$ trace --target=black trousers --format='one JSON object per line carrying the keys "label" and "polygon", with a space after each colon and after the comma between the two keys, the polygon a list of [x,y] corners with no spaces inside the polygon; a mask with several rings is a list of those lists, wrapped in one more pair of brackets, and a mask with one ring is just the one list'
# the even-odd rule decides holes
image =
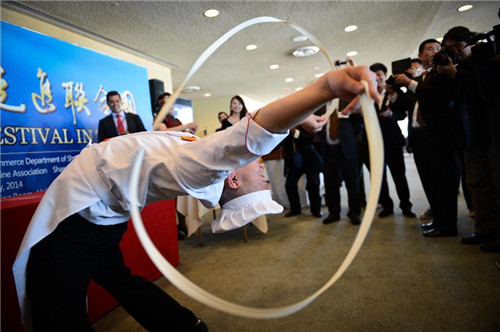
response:
{"label": "black trousers", "polygon": [[189,310],[183,307],[158,287],[139,276],[131,275],[131,271],[125,266],[119,243],[127,227],[127,223],[109,226],[100,226],[89,222],[76,213],[60,223],[54,231],[31,249],[27,270],[27,293],[31,303],[34,331],[91,331],[86,308],[87,287],[91,278],[109,292],[130,315],[149,331],[193,331],[198,318]]}
{"label": "black trousers", "polygon": [[358,169],[357,165],[358,163],[357,158],[353,158],[349,159],[344,157],[341,147],[338,145],[327,145],[324,160],[325,161],[323,170],[325,189],[325,199],[329,213],[335,215],[340,214],[341,210],[341,202],[340,187],[343,178],[345,183],[348,195],[348,203],[349,209],[348,216],[351,217],[359,216],[361,211],[359,196]]}
{"label": "black trousers", "polygon": [[434,223],[439,230],[457,231],[457,196],[459,184],[459,164],[457,154],[450,137],[447,133],[439,134],[439,129],[435,129],[435,131],[430,133],[431,143],[428,148],[432,162],[432,177],[435,201],[433,206],[431,201],[431,207],[434,219]]}
{"label": "black trousers", "polygon": [[290,204],[290,210],[296,213],[301,213],[301,204],[298,189],[298,182],[302,175],[306,174],[306,188],[308,195],[310,206],[310,210],[312,214],[316,214],[320,213],[321,209],[320,182],[319,174],[322,169],[322,159],[312,144],[308,145],[297,147],[297,154],[301,154],[298,159],[302,161],[298,164],[293,160],[287,163],[285,187],[287,196]]}
{"label": "black trousers", "polygon": [[421,128],[413,129],[411,139],[411,146],[415,163],[424,192],[431,207],[436,205],[435,191],[434,186],[436,185],[433,180],[433,164],[432,155],[429,148],[431,141],[425,127]]}
{"label": "black trousers", "polygon": [[[405,173],[404,153],[401,147],[390,148],[384,147],[384,169],[379,200],[379,202],[385,210],[394,210],[394,204],[389,192],[389,187],[387,181],[387,167],[390,169],[392,177],[394,181],[397,193],[400,200],[399,206],[402,210],[411,209],[412,205],[410,198],[409,188]],[[362,154],[362,161],[370,171],[370,165],[368,144],[365,138],[361,148]]]}

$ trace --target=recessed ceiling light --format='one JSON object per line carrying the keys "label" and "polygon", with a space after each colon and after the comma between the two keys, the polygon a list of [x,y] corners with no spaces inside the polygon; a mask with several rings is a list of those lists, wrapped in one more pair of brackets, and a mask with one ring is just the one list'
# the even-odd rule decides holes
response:
{"label": "recessed ceiling light", "polygon": [[294,81],[294,79],[292,78],[287,78],[286,77],[285,82],[289,83]]}
{"label": "recessed ceiling light", "polygon": [[211,95],[211,93],[206,93],[205,92],[204,97],[210,97]]}
{"label": "recessed ceiling light", "polygon": [[441,43],[443,41],[443,37],[438,37],[440,38],[436,38],[437,41]]}
{"label": "recessed ceiling light", "polygon": [[273,64],[272,66],[271,64],[269,68],[272,70],[280,68],[279,67],[279,65],[277,64]]}
{"label": "recessed ceiling light", "polygon": [[319,52],[319,47],[315,46],[306,46],[298,48],[294,51],[293,52],[292,54],[297,57],[304,57],[311,56]]}
{"label": "recessed ceiling light", "polygon": [[347,32],[351,32],[356,30],[359,28],[355,25],[351,25],[344,28],[346,29],[343,29]]}
{"label": "recessed ceiling light", "polygon": [[317,73],[319,74],[315,74],[314,77],[317,78],[318,78],[324,75],[324,73]]}
{"label": "recessed ceiling light", "polygon": [[471,5],[465,5],[460,7],[459,6],[458,11],[462,12],[467,11],[473,8],[473,6]]}
{"label": "recessed ceiling light", "polygon": [[250,51],[251,50],[255,50],[257,47],[257,45],[251,44],[249,46],[248,44],[245,48]]}
{"label": "recessed ceiling light", "polygon": [[299,35],[301,36],[297,36],[292,39],[293,42],[302,42],[307,40],[309,38],[303,35]]}
{"label": "recessed ceiling light", "polygon": [[200,90],[201,88],[198,86],[187,86],[183,88],[182,92],[189,93],[195,92]]}
{"label": "recessed ceiling light", "polygon": [[356,51],[351,51],[346,54],[346,55],[350,57],[355,56],[359,53]]}
{"label": "recessed ceiling light", "polygon": [[219,11],[215,9],[209,9],[204,12],[204,15],[209,18],[211,18],[215,17],[219,15]]}
{"label": "recessed ceiling light", "polygon": [[303,87],[298,87],[294,90],[297,91],[299,91],[303,89]]}

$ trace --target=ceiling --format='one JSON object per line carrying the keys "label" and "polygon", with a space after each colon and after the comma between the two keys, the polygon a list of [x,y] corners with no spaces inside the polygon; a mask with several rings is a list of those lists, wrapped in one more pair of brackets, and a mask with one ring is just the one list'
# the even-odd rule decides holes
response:
{"label": "ceiling", "polygon": [[[326,48],[334,59],[345,59],[347,52],[355,50],[359,54],[353,57],[357,64],[385,63],[389,68],[392,61],[417,55],[418,44],[424,39],[440,37],[453,26],[462,25],[478,32],[485,32],[500,23],[498,16],[499,2],[456,1],[305,1],[17,1],[16,6],[21,6],[103,38],[126,46],[170,65],[174,89],[182,82],[193,64],[203,51],[221,36],[235,26],[249,19],[261,16],[269,16],[293,21],[314,35]],[[250,27],[231,38],[213,54],[187,84],[201,87],[200,92],[182,93],[182,97],[194,100],[225,97],[240,94],[265,103],[278,99],[313,81],[315,75],[329,70],[329,64],[321,53],[308,57],[298,58],[291,55],[292,51],[301,46],[313,45],[311,41],[293,42],[292,38],[301,34],[286,24],[269,23]],[[221,12],[218,17],[210,19],[203,15],[204,10],[216,8]],[[470,11],[458,12],[456,8],[467,3],[474,5]],[[347,25],[357,25],[358,29],[350,33],[343,31]],[[257,50],[245,51],[246,44],[257,44]],[[271,64],[280,64],[277,70],[268,69]],[[286,83],[285,78],[294,78],[294,82]],[[204,93],[210,93],[212,97],[204,97]]]}

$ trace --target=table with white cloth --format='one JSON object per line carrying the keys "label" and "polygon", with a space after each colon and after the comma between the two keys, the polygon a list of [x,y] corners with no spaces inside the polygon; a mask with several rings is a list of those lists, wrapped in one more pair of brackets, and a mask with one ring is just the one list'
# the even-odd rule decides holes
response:
{"label": "table with white cloth", "polygon": [[[201,229],[201,225],[206,221],[202,219],[207,213],[212,212],[214,216],[212,220],[215,219],[215,212],[219,205],[213,209],[206,208],[199,200],[187,195],[177,197],[177,202],[176,207],[178,212],[184,216],[187,228],[187,236],[189,237],[193,234],[198,231],[200,245],[202,244]],[[251,222],[257,227],[257,229],[263,233],[267,233],[268,228],[266,216],[264,215]],[[246,225],[243,228],[245,243],[247,240]]]}

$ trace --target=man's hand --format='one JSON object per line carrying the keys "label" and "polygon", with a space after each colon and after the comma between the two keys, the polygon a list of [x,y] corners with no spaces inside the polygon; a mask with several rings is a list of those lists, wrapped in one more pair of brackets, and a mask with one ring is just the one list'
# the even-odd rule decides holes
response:
{"label": "man's hand", "polygon": [[302,122],[300,124],[305,130],[311,133],[315,133],[320,131],[326,123],[328,119],[327,118],[323,116],[319,116],[312,114]]}
{"label": "man's hand", "polygon": [[399,85],[403,85],[407,87],[408,87],[411,81],[411,79],[404,74],[395,74],[397,75],[393,75],[394,79],[395,79],[395,83]]}
{"label": "man's hand", "polygon": [[446,65],[437,65],[436,68],[437,72],[441,74],[444,74],[450,77],[454,78],[456,75],[458,71],[457,70],[451,59],[452,58],[448,58],[448,64]]}
{"label": "man's hand", "polygon": [[343,100],[351,100],[351,102],[346,106],[342,112],[342,114],[347,115],[354,111],[358,108],[358,95],[364,93],[364,85],[360,82],[363,80],[368,83],[368,92],[371,98],[373,98],[376,102],[380,102],[381,98],[376,88],[377,86],[376,77],[374,73],[370,71],[368,66],[358,66],[356,67],[349,67],[327,73],[324,77],[326,77],[331,90],[334,92],[335,96]]}
{"label": "man's hand", "polygon": [[379,117],[382,118],[388,118],[392,117],[393,113],[390,109],[387,109],[386,111],[379,113]]}

